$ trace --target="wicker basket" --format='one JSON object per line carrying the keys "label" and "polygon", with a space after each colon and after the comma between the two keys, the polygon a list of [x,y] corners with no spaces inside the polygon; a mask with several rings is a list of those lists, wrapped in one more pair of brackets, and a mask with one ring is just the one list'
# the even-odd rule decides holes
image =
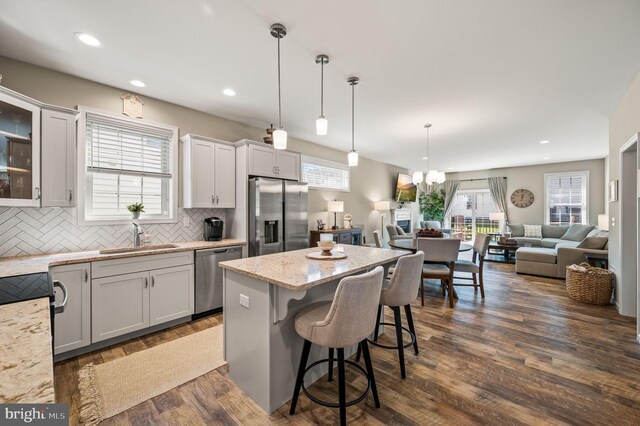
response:
{"label": "wicker basket", "polygon": [[595,267],[583,262],[579,265],[571,265],[566,267],[566,289],[569,296],[573,300],[585,303],[601,305],[606,305],[610,303],[613,287],[613,274],[607,270]]}

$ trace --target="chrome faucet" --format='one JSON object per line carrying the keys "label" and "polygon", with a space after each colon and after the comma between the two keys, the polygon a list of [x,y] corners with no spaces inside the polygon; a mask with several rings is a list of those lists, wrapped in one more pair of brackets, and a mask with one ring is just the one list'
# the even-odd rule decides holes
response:
{"label": "chrome faucet", "polygon": [[133,242],[135,247],[137,247],[141,246],[141,235],[143,234],[143,230],[141,226],[136,223],[133,223]]}

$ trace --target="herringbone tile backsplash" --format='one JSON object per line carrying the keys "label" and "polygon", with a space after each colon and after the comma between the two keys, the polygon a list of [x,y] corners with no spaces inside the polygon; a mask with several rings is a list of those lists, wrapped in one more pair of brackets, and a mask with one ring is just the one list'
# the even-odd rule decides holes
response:
{"label": "herringbone tile backsplash", "polygon": [[[0,257],[18,256],[117,247],[133,246],[132,225],[77,226],[77,208],[0,208]],[[197,240],[203,240],[203,218],[217,216],[224,220],[224,209],[178,209],[178,219],[177,223],[143,225],[143,229],[151,235],[153,244]],[[189,216],[189,226],[184,226],[184,217]]]}

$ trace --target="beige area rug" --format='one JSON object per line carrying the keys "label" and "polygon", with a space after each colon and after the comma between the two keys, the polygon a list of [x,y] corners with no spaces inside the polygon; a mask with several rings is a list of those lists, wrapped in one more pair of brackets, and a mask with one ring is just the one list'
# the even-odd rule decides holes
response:
{"label": "beige area rug", "polygon": [[98,365],[88,364],[79,371],[80,409],[80,418],[83,424],[93,425],[113,416],[226,364],[223,358],[223,329],[221,325],[150,348]]}

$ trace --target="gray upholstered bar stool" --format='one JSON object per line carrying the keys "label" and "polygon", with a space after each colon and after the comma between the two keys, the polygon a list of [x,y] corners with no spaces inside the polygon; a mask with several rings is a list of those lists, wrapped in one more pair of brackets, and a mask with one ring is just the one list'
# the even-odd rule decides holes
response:
{"label": "gray upholstered bar stool", "polygon": [[[374,340],[369,342],[374,345],[384,348],[398,350],[401,378],[405,379],[406,375],[403,349],[413,345],[415,355],[419,353],[414,324],[412,317],[410,303],[417,298],[419,289],[422,282],[422,274],[424,254],[421,250],[415,254],[404,256],[399,259],[394,272],[390,279],[384,280],[377,317],[377,322],[374,333]],[[396,346],[385,345],[378,343],[378,330],[380,325],[395,326],[396,338]],[[389,306],[394,312],[394,323],[385,323],[381,318],[383,306]],[[402,327],[400,307],[404,307],[408,328]],[[403,341],[403,330],[407,331],[412,340],[406,345]],[[356,360],[361,356],[359,349]]]}
{"label": "gray upholstered bar stool", "polygon": [[[376,321],[375,314],[380,299],[384,270],[380,266],[367,273],[343,278],[338,285],[332,302],[319,302],[304,308],[295,316],[295,331],[304,339],[304,343],[299,366],[289,414],[294,415],[300,389],[313,401],[322,405],[340,408],[340,424],[346,424],[346,407],[357,403],[364,399],[371,388],[376,408],[380,406],[372,365],[366,338],[374,331]],[[312,343],[326,348],[337,349],[337,358],[339,377],[339,404],[322,401],[310,394],[304,386],[304,376],[307,371],[320,363],[333,362],[333,358],[318,361],[306,367]],[[345,363],[352,365],[364,373],[369,381],[367,389],[358,399],[346,402]],[[366,372],[356,363],[344,359],[344,348],[358,345],[364,355]]]}

